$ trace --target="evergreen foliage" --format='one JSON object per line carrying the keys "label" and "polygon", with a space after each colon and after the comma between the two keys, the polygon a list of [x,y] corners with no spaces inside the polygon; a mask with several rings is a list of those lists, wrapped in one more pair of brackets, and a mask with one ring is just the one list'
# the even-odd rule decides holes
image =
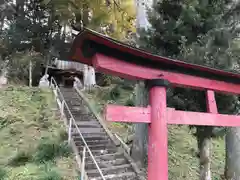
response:
{"label": "evergreen foliage", "polygon": [[[192,63],[211,67],[229,71],[238,71],[238,62],[239,48],[235,45],[239,43],[237,39],[239,31],[239,28],[236,23],[232,23],[233,15],[237,14],[238,10],[236,5],[233,5],[233,1],[226,0],[214,1],[202,1],[196,0],[182,1],[184,0],[172,1],[162,0],[155,6],[153,11],[149,13],[149,21],[151,22],[152,28],[142,34],[140,43],[142,42],[141,46],[154,52],[158,52],[159,54],[175,58]],[[206,106],[204,100],[203,102],[204,96],[203,92],[195,91],[188,89],[175,88],[168,92],[169,100],[169,105],[181,109],[195,111],[206,111]],[[221,95],[217,96],[218,105],[221,107],[228,101],[233,102],[232,99],[237,99],[234,97],[229,95],[227,99]],[[233,108],[234,106],[223,107],[225,108],[219,108],[219,112],[228,113],[234,112]]]}
{"label": "evergreen foliage", "polygon": [[186,45],[187,46],[198,41],[200,37],[206,35],[209,31],[225,24],[223,21],[223,15],[229,12],[229,5],[232,3],[228,0],[219,0],[208,1],[190,0],[186,1],[180,0],[175,1],[173,0],[163,0],[158,2],[154,8],[149,14],[149,20],[151,24],[151,29],[147,33],[148,36],[144,35],[142,38],[143,42],[143,48],[146,41],[147,41],[149,50],[157,49],[161,55],[170,56],[177,56],[180,54],[182,45]]}

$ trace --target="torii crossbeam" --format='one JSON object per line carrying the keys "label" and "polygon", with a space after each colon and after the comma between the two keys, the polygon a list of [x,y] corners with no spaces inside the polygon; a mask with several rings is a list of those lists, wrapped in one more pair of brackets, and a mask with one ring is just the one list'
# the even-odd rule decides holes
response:
{"label": "torii crossbeam", "polygon": [[[112,105],[108,105],[106,109],[106,118],[110,121],[128,122],[149,123],[148,160],[148,180],[168,180],[168,168],[167,125],[172,124],[198,125],[217,126],[240,126],[240,116],[218,114],[214,92],[221,92],[233,94],[240,94],[240,75],[202,66],[190,64],[180,61],[153,55],[147,52],[128,46],[110,38],[104,36],[88,29],[84,29],[75,39],[70,54],[70,59],[76,61],[93,66],[98,71],[128,79],[141,80],[146,80],[150,92],[150,103],[148,107],[129,107]],[[179,111],[172,108],[168,108],[166,102],[166,90],[169,85],[204,90],[206,93],[207,113],[199,112]]]}

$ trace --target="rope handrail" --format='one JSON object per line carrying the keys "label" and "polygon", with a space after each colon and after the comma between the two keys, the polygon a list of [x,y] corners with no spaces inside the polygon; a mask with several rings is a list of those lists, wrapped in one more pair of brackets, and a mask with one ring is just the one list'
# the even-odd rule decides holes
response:
{"label": "rope handrail", "polygon": [[59,93],[62,100],[62,102],[65,106],[70,116],[70,121],[71,119],[78,132],[86,148],[98,170],[103,180],[106,180],[98,164],[97,163],[97,162],[92,153],[80,130],[77,125],[76,121],[71,112],[69,107],[66,102],[63,95],[54,78],[52,76],[51,79],[51,88],[53,84],[56,90],[58,94]]}

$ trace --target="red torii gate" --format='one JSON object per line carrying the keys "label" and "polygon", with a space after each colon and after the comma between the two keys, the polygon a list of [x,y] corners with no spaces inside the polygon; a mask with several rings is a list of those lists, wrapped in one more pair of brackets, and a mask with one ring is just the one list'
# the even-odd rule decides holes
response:
{"label": "red torii gate", "polygon": [[[70,59],[76,61],[93,66],[97,71],[117,76],[128,79],[139,80],[146,80],[150,93],[150,104],[147,108],[137,107],[129,107],[112,105],[108,105],[106,109],[106,116],[109,121],[149,123],[148,159],[148,180],[168,180],[168,167],[167,124],[203,125],[210,126],[240,126],[240,116],[218,114],[217,106],[215,100],[214,91],[235,94],[240,94],[240,75],[202,66],[190,64],[180,61],[153,55],[149,53],[124,44],[95,32],[85,28],[75,39],[70,54]],[[168,108],[166,102],[166,90],[169,85],[174,86],[198,89],[206,91],[207,107],[208,112],[204,113],[197,112],[179,111],[172,108]]]}

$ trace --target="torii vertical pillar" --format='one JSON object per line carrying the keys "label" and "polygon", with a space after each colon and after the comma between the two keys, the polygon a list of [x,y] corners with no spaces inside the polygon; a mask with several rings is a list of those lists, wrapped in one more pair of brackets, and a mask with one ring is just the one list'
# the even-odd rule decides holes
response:
{"label": "torii vertical pillar", "polygon": [[169,83],[165,80],[160,80],[154,79],[156,80],[148,80],[147,84],[150,91],[150,115],[151,123],[149,123],[149,127],[148,134],[149,132],[148,153],[148,180],[168,180],[168,142],[167,119],[167,100],[166,96],[167,87]]}
{"label": "torii vertical pillar", "polygon": [[[147,123],[149,124],[148,135],[149,140],[148,141],[148,180],[168,180],[168,146],[167,115],[168,111],[167,104],[167,88],[170,84],[167,80],[159,79],[155,79],[151,80],[147,80],[146,84],[149,90],[150,106],[145,108],[135,107],[128,107],[112,105],[108,105],[106,109],[106,119],[110,121],[127,122],[134,122]],[[174,110],[171,109],[170,112]]]}

